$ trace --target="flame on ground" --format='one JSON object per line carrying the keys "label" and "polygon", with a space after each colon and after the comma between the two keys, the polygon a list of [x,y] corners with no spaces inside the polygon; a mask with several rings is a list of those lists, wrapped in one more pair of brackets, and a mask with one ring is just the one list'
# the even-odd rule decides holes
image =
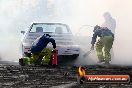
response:
{"label": "flame on ground", "polygon": [[86,74],[85,69],[84,67],[80,66],[79,65],[79,70],[78,68],[79,74],[80,76],[84,76]]}

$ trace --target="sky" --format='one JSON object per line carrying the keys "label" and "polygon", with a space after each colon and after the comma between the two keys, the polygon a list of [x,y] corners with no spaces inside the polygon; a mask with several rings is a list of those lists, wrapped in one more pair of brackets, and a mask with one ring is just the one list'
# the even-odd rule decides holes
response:
{"label": "sky", "polygon": [[[131,12],[132,7],[132,5],[131,7],[132,1],[130,0],[0,0],[0,51],[0,58],[1,56],[2,60],[17,61],[20,56],[20,42],[23,35],[19,32],[22,30],[27,30],[32,23],[35,22],[58,22],[65,23],[69,25],[74,35],[75,34],[79,31],[79,28],[83,25],[90,25],[95,26],[96,24],[101,25],[104,21],[103,15],[105,12],[109,12],[116,21],[117,24],[115,32],[116,34],[116,39],[114,42],[114,46],[115,58],[113,61],[113,63],[127,64],[131,64],[132,62],[132,53],[131,55],[132,46],[131,48],[132,42],[132,36],[131,38],[132,28],[132,10]],[[92,27],[90,27],[89,30],[92,30]]]}

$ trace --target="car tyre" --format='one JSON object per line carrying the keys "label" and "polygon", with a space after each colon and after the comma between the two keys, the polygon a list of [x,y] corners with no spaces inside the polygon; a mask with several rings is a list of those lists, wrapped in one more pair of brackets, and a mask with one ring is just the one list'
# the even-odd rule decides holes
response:
{"label": "car tyre", "polygon": [[20,57],[19,61],[19,65],[24,66],[25,64],[22,57],[21,59]]}

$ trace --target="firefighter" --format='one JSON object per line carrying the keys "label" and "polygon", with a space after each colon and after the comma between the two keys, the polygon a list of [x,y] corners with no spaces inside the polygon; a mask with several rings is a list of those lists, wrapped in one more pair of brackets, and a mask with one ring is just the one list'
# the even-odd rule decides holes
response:
{"label": "firefighter", "polygon": [[[97,25],[94,27],[93,33],[94,32],[91,43],[92,44],[91,49],[94,50],[94,45],[96,41],[96,38],[99,37],[99,38],[96,44],[96,53],[99,60],[98,63],[105,62],[105,64],[109,64],[109,62],[111,59],[110,49],[111,49],[113,44],[114,38],[114,34],[110,31],[112,30],[110,30],[106,27],[101,27]],[[104,47],[104,51],[103,49]]]}
{"label": "firefighter", "polygon": [[42,61],[43,57],[45,57],[45,60],[48,61],[49,61],[49,59],[51,56],[51,51],[50,53],[49,49],[46,48],[47,45],[50,41],[52,43],[54,50],[56,48],[56,44],[54,39],[52,38],[51,37],[49,34],[44,34],[44,35],[35,40],[31,48],[31,52],[34,60],[35,61],[34,64],[36,65],[40,65]]}

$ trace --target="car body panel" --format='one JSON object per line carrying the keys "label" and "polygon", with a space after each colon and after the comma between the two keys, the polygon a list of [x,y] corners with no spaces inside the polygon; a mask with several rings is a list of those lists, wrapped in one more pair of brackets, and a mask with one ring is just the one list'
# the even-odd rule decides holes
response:
{"label": "car body panel", "polygon": [[[24,56],[24,52],[28,52],[28,53],[32,52],[30,50],[32,45],[35,40],[44,34],[48,34],[51,35],[51,38],[54,38],[56,42],[56,48],[58,51],[58,55],[79,55],[80,51],[79,45],[76,44],[73,40],[73,35],[70,30],[68,26],[66,24],[56,23],[33,23],[29,29],[28,29],[24,35],[24,36],[21,43],[22,45],[22,56]],[[35,32],[34,29],[32,32],[33,27],[43,27],[44,30],[44,27],[46,31],[42,32],[43,31],[39,32]],[[64,33],[57,33],[55,32],[57,27],[62,27]],[[52,44],[50,42],[47,46],[47,47],[52,48]],[[47,30],[49,29],[50,31]],[[54,31],[53,29],[54,27]]]}

